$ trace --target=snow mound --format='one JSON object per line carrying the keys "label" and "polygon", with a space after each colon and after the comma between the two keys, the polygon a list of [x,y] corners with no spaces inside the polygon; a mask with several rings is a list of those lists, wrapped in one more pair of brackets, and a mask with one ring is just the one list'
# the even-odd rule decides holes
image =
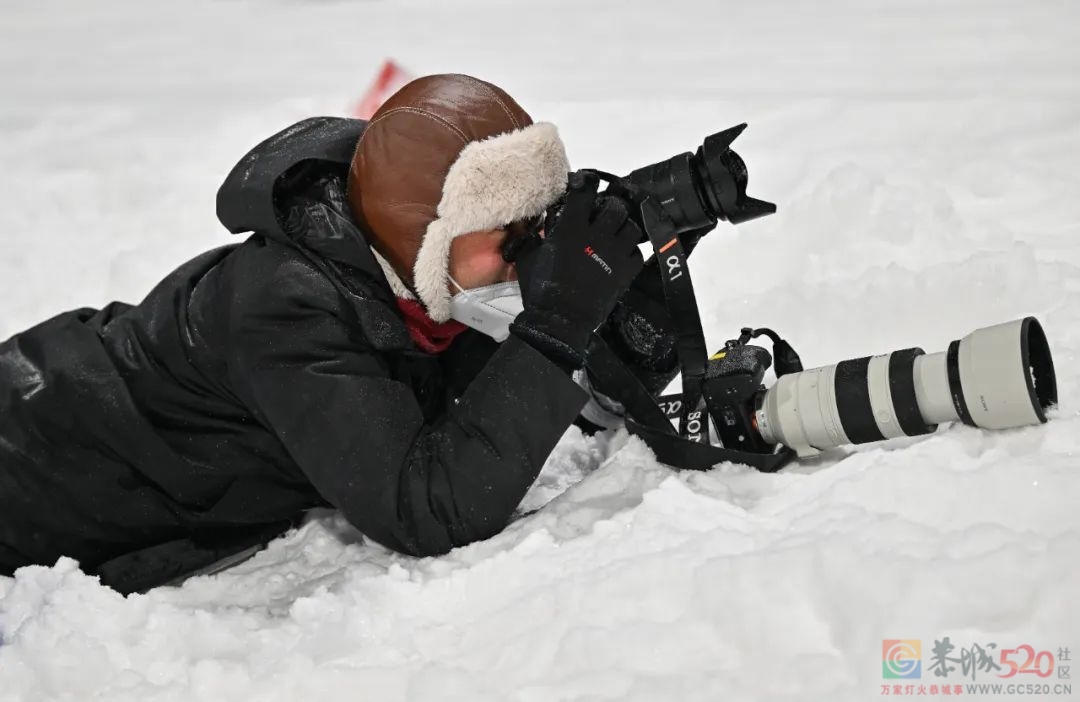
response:
{"label": "snow mound", "polygon": [[[504,533],[436,559],[411,559],[371,544],[334,513],[324,511],[232,570],[124,599],[67,560],[0,578],[0,700],[378,699],[383,700],[861,700],[881,698],[883,639],[921,639],[925,658],[934,639],[1044,650],[1078,646],[1080,576],[1080,421],[1074,399],[1080,395],[1080,175],[1079,6],[1056,3],[801,3],[728,4],[684,1],[613,6],[557,0],[506,8],[497,2],[197,2],[165,7],[110,0],[89,5],[59,0],[0,9],[0,210],[6,214],[0,272],[0,337],[61,310],[141,297],[162,275],[190,256],[230,241],[213,216],[213,196],[222,176],[251,145],[292,121],[352,105],[384,55],[419,73],[461,69],[502,84],[536,115],[559,124],[573,163],[620,172],[693,148],[708,134],[746,120],[752,125],[735,145],[751,167],[751,194],[780,204],[778,215],[710,234],[691,260],[710,346],[718,346],[745,324],[770,325],[792,340],[809,366],[917,345],[933,352],[980,326],[1035,314],[1051,339],[1063,404],[1045,426],[991,434],[948,426],[929,437],[842,450],[769,476],[728,464],[701,473],[672,471],[625,432],[589,438],[570,428]],[[656,37],[678,39],[662,51]]]}

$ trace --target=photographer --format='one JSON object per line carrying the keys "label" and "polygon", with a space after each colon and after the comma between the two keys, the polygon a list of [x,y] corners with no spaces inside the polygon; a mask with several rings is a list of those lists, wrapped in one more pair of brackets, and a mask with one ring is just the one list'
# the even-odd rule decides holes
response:
{"label": "photographer", "polygon": [[121,303],[63,313],[0,344],[0,574],[70,556],[121,592],[139,591],[239,559],[296,523],[306,509],[331,504],[368,537],[402,553],[435,555],[501,531],[569,424],[613,424],[590,396],[581,368],[595,329],[651,390],[659,390],[676,372],[674,340],[665,328],[655,265],[642,268],[639,229],[623,200],[597,195],[597,179],[570,170],[556,129],[531,117],[498,87],[463,75],[438,75],[415,80],[392,97],[368,122],[328,118],[306,120],[261,143],[239,163],[219,191],[218,216],[231,231],[253,233],[244,243],[210,251],[177,268],[136,307]]}

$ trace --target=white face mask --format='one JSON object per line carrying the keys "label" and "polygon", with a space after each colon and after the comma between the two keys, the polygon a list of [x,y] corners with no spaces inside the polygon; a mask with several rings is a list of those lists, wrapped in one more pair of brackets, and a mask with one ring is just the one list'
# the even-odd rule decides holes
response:
{"label": "white face mask", "polygon": [[451,283],[460,291],[450,299],[450,317],[468,326],[489,336],[498,342],[504,341],[509,335],[509,327],[517,315],[523,311],[523,303],[518,282],[504,282],[468,290],[464,290],[457,282],[450,278]]}

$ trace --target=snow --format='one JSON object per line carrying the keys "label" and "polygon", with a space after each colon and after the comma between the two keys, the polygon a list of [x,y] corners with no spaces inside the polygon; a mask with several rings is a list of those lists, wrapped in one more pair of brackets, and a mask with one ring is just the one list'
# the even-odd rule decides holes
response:
{"label": "snow", "polygon": [[548,1],[513,5],[495,0],[323,2],[193,0],[183,4],[9,0],[0,11],[0,209],[4,214],[0,268],[0,338],[64,309],[139,298],[175,264],[230,239],[214,217],[214,192],[231,165],[252,144],[305,115],[345,113],[388,55],[414,73],[467,71],[502,85],[536,116],[558,123],[573,162],[621,172],[695,147],[706,134],[746,120],[751,126],[735,145],[751,167],[751,194],[779,203],[778,215],[709,235],[692,258],[707,335],[715,347],[744,324],[767,325],[784,332],[811,366],[916,345],[935,351],[977,327],[1034,313],[1044,324],[1054,353],[1063,405],[1045,426],[995,433],[951,426],[930,437],[843,450],[770,476],[727,464],[705,473],[679,473],[657,464],[643,444],[622,434],[589,438],[571,428],[521,507],[528,514],[495,538],[434,559],[412,560],[367,542],[336,515],[324,513],[233,570],[123,599],[67,560],[0,579],[0,700],[372,699],[389,700],[734,700],[879,699],[882,639],[922,639],[925,668],[932,640],[1080,651],[1080,493],[1077,353],[1080,349],[1080,87],[1080,6],[1068,2],[771,0],[753,3]]}

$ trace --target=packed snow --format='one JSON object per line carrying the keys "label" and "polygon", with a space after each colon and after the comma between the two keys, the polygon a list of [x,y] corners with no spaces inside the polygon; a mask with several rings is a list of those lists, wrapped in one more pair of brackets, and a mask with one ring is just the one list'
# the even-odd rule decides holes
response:
{"label": "packed snow", "polygon": [[[916,345],[933,352],[980,326],[1034,314],[1044,323],[1054,354],[1062,403],[1045,426],[993,433],[949,425],[930,437],[840,450],[769,476],[730,463],[706,472],[678,472],[657,463],[645,445],[621,432],[589,438],[570,428],[505,533],[438,558],[406,558],[366,541],[336,514],[323,512],[231,571],[125,598],[101,586],[69,559],[0,579],[0,699],[7,700],[867,700],[884,698],[882,683],[939,683],[926,667],[931,645],[948,635],[955,644],[1080,651],[1080,424],[1075,401],[1080,389],[1080,51],[1080,6],[1069,2],[955,1],[546,2],[198,0],[176,4],[73,0],[8,0],[0,10],[0,205],[4,217],[0,263],[0,339],[64,309],[139,298],[174,265],[231,239],[214,218],[214,193],[230,166],[254,143],[306,115],[347,114],[387,56],[416,74],[460,71],[501,84],[536,117],[558,123],[574,164],[622,172],[696,147],[705,135],[746,120],[751,126],[735,144],[750,166],[751,194],[779,203],[778,215],[711,233],[691,259],[709,343],[717,347],[745,324],[773,326],[792,340],[809,366]],[[922,680],[883,680],[882,641],[921,639],[924,659]],[[1023,683],[1064,683],[1055,677],[1020,676]]]}

